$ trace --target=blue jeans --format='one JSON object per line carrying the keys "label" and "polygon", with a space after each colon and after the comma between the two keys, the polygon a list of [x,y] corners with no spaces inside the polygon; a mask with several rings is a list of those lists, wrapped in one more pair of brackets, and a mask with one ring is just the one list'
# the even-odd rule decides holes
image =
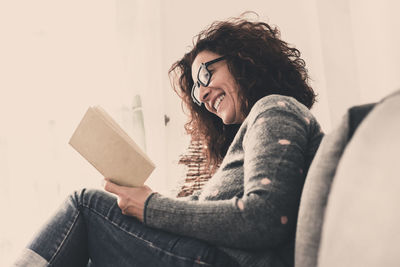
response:
{"label": "blue jeans", "polygon": [[151,228],[144,225],[135,218],[121,214],[115,197],[105,192],[98,190],[84,190],[71,195],[59,210],[39,233],[28,247],[26,252],[15,266],[63,266],[72,267],[87,266],[89,259],[91,266],[111,266],[115,267],[124,266],[163,266],[232,266],[236,265],[227,255],[215,247],[202,241],[165,232],[161,230]]}

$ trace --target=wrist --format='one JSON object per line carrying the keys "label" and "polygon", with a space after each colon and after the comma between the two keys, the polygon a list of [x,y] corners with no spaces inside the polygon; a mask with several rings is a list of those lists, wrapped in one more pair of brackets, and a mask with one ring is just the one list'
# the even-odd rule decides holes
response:
{"label": "wrist", "polygon": [[146,223],[146,214],[147,208],[151,199],[154,195],[159,194],[156,192],[152,192],[146,199],[144,203],[142,215],[142,221],[145,225]]}

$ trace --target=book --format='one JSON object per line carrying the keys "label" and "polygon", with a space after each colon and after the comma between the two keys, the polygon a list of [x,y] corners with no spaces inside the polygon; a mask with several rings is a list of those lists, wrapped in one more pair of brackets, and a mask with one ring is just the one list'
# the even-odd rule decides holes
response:
{"label": "book", "polygon": [[113,182],[119,185],[133,187],[142,186],[155,168],[155,164],[151,160],[139,146],[134,141],[114,120],[102,107],[98,106],[89,107],[68,143],[78,152],[105,177],[110,179]]}

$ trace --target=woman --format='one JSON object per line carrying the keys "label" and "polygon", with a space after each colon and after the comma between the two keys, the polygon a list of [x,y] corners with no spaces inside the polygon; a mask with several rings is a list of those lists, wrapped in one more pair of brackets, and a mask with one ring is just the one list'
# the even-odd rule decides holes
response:
{"label": "woman", "polygon": [[83,190],[70,196],[64,205],[31,243],[19,263],[23,266],[85,266],[89,259],[94,266],[293,266],[295,225],[300,196],[305,176],[322,137],[320,126],[309,111],[315,100],[315,95],[311,87],[307,84],[308,76],[299,52],[280,39],[278,30],[262,22],[253,22],[240,18],[222,22],[216,22],[199,34],[192,50],[172,66],[169,74],[175,74],[175,89],[190,112],[186,128],[189,134],[203,141],[210,171],[215,173],[202,190],[196,194],[182,199],[168,198],[152,191],[149,187],[129,188],[116,185],[106,179],[104,189],[116,195],[117,199],[110,194],[94,190]]}

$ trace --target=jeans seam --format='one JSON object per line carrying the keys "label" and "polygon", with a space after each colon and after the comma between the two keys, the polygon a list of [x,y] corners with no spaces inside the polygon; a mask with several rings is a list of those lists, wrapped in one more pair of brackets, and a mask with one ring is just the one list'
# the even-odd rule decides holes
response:
{"label": "jeans seam", "polygon": [[157,250],[161,251],[166,254],[172,257],[178,258],[178,259],[186,261],[194,262],[197,264],[208,266],[212,266],[212,264],[204,262],[198,259],[193,259],[177,255],[163,249],[154,245],[153,243],[138,236],[124,229],[110,219],[109,217],[105,216],[97,211],[88,206],[84,204],[80,204],[84,207],[90,210],[99,216],[105,219],[110,223],[119,229],[131,236],[132,236],[148,245],[150,247]]}
{"label": "jeans seam", "polygon": [[57,249],[54,254],[49,261],[49,265],[52,265],[52,263],[55,258],[58,254],[60,252],[61,248],[65,242],[73,228],[76,223],[78,218],[80,214],[80,213],[79,209],[78,211],[75,217],[74,217],[72,225],[69,228],[64,238],[60,244],[57,248]]}

